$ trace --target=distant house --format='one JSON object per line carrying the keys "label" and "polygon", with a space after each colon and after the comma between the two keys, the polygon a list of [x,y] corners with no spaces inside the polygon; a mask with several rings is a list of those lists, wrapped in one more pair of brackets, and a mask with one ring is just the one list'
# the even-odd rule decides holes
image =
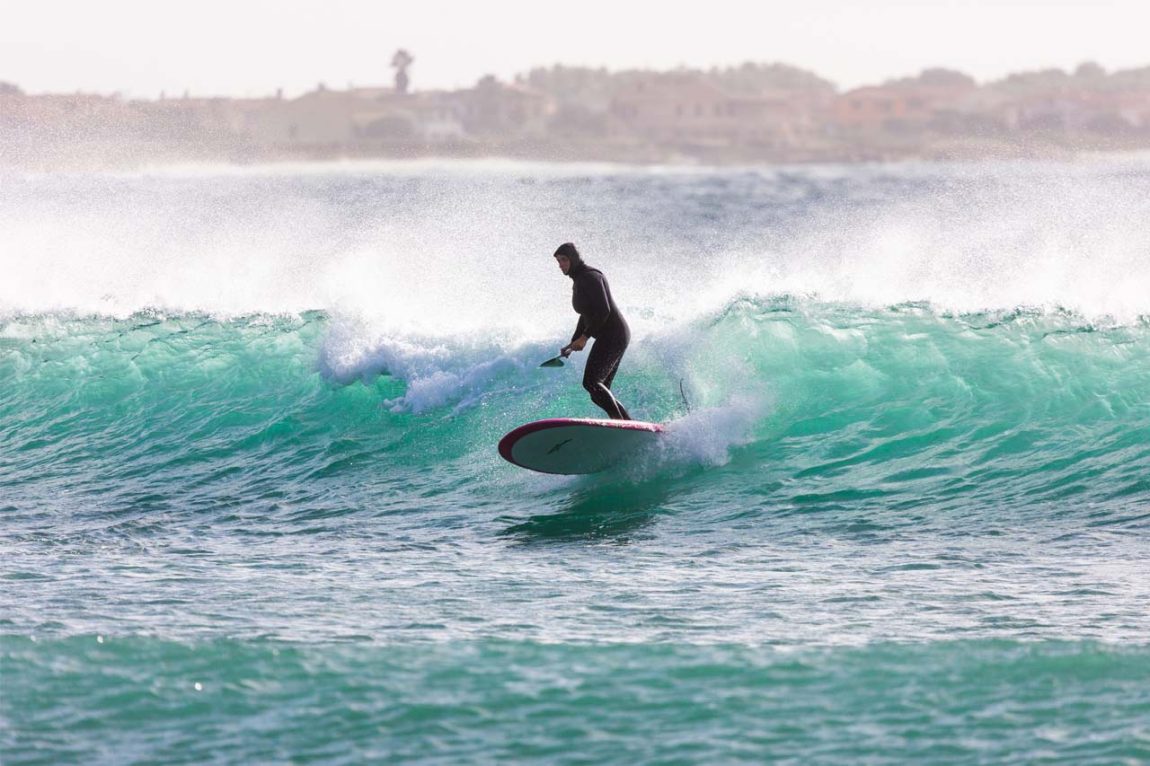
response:
{"label": "distant house", "polygon": [[356,142],[366,142],[449,143],[463,140],[468,136],[463,124],[463,115],[466,110],[465,104],[453,93],[445,92],[408,93],[389,88],[356,89],[353,93],[361,99],[352,117]]}
{"label": "distant house", "polygon": [[833,126],[843,132],[854,133],[895,132],[921,130],[952,115],[971,110],[970,100],[978,91],[975,81],[963,77],[938,78],[943,82],[937,82],[925,75],[919,78],[854,89],[838,96],[830,113]]}
{"label": "distant house", "polygon": [[226,139],[236,134],[238,126],[237,112],[239,108],[237,101],[223,98],[195,98],[186,96],[181,98],[152,101],[136,101],[131,104],[142,121],[143,138],[151,140],[187,142],[197,142]]}
{"label": "distant house", "polygon": [[279,119],[275,124],[278,139],[289,144],[317,146],[344,145],[353,141],[357,136],[357,126],[369,121],[382,110],[377,109],[373,99],[379,94],[351,91],[337,91],[321,86],[316,89],[284,104],[278,115]]}
{"label": "distant house", "polygon": [[429,92],[418,94],[414,104],[414,112],[417,122],[417,130],[422,141],[429,144],[456,143],[466,140],[468,135],[464,122],[466,111],[466,102],[455,92]]}
{"label": "distant house", "polygon": [[231,134],[238,139],[257,142],[267,139],[269,134],[265,129],[269,116],[282,109],[285,102],[281,93],[274,97],[237,99],[229,100],[223,118]]}
{"label": "distant house", "polygon": [[546,132],[548,119],[556,112],[556,104],[553,98],[521,83],[503,84],[491,76],[486,76],[479,81],[474,89],[457,93],[453,96],[462,106],[461,117],[467,132],[479,136],[499,136],[504,138],[516,135],[525,136],[540,136]]}
{"label": "distant house", "polygon": [[714,84],[694,75],[658,75],[637,78],[618,92],[611,102],[610,112],[624,131],[656,143],[728,146],[741,144],[786,145],[793,143],[798,135],[810,128],[811,120],[806,110],[786,94],[751,96],[729,94]]}
{"label": "distant house", "polygon": [[1115,112],[1124,123],[1136,130],[1150,133],[1150,89],[1141,91],[1119,92],[1114,94],[1114,104]]}
{"label": "distant house", "polygon": [[411,135],[410,119],[405,115],[400,103],[407,98],[390,88],[355,88],[335,91],[322,85],[295,99],[265,99],[249,101],[240,111],[241,131],[245,136],[273,146],[331,148],[347,146],[364,139],[374,138],[407,137]]}
{"label": "distant house", "polygon": [[249,101],[239,111],[237,132],[249,139],[286,149],[319,150],[327,152],[392,144],[431,144],[458,142],[468,138],[463,119],[468,105],[459,94],[441,92],[403,93],[389,87],[365,87],[334,90],[322,86],[295,99],[266,99]]}
{"label": "distant house", "polygon": [[1061,89],[1055,92],[1032,94],[1015,98],[1002,105],[1001,112],[1004,123],[1012,130],[1077,133],[1120,133],[1150,130],[1150,93],[1135,91],[1092,91]]}

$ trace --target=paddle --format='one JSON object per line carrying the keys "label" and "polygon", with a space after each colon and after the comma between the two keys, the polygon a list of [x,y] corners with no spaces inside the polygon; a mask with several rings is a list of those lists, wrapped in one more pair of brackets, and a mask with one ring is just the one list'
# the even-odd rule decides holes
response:
{"label": "paddle", "polygon": [[569,352],[565,353],[562,353],[558,356],[547,360],[539,365],[541,367],[564,367],[564,361],[562,360],[568,356]]}

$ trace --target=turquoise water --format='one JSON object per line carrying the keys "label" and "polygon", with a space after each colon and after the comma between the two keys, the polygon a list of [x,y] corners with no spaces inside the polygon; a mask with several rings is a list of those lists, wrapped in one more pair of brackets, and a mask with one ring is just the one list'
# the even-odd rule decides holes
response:
{"label": "turquoise water", "polygon": [[23,638],[5,642],[24,709],[14,722],[27,726],[54,760],[205,762],[521,761],[618,762],[782,761],[787,762],[1017,762],[1139,763],[1147,759],[1150,673],[1147,651],[1061,643],[1025,644],[989,640],[776,652],[761,647],[672,643],[583,645],[488,640],[423,644],[275,644],[216,639],[189,644],[137,637],[103,643],[73,637],[40,647]]}
{"label": "turquoise water", "polygon": [[[0,466],[0,759],[5,763],[463,762],[1138,763],[1150,761],[1150,232],[1150,168],[1136,162],[699,170],[500,164],[355,166],[7,177],[0,192]],[[615,388],[632,413],[670,425],[659,448],[598,477],[535,476],[503,462],[494,449],[500,435],[531,418],[595,414],[578,382],[582,360],[562,370],[540,369],[573,328],[566,281],[548,256],[570,238],[607,274],[636,335]]]}

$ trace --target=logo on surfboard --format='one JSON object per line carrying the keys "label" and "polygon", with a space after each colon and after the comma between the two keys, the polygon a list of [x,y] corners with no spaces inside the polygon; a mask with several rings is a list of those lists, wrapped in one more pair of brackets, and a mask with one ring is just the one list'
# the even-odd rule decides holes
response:
{"label": "logo on surfboard", "polygon": [[549,450],[547,454],[550,455],[555,453],[559,451],[559,450],[574,439],[570,438],[557,444]]}

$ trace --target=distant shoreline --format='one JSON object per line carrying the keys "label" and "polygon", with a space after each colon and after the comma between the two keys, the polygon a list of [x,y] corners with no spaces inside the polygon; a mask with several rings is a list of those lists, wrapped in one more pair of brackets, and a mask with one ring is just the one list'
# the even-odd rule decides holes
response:
{"label": "distant shoreline", "polygon": [[0,162],[0,170],[35,172],[129,172],[168,168],[191,167],[234,169],[280,167],[367,166],[374,164],[419,165],[459,165],[503,162],[562,166],[567,165],[612,166],[622,168],[706,168],[781,167],[922,164],[975,164],[987,162],[1048,162],[1117,161],[1150,159],[1150,148],[1062,147],[1021,148],[1005,146],[989,151],[875,152],[850,155],[834,154],[766,157],[734,152],[690,155],[678,153],[655,154],[636,158],[608,152],[595,153],[510,151],[483,153],[410,152],[389,154],[345,153],[260,153],[241,156],[207,152],[171,152],[147,154],[131,150],[83,152],[39,153],[35,156]]}
{"label": "distant shoreline", "polygon": [[485,75],[472,88],[450,91],[411,91],[402,64],[411,58],[402,50],[394,85],[332,89],[323,85],[294,99],[279,93],[261,98],[239,99],[192,97],[126,100],[115,94],[25,94],[16,84],[0,82],[0,166],[34,169],[128,168],[160,163],[250,164],[367,159],[468,159],[491,157],[550,162],[586,161],[641,165],[737,165],[1017,159],[1069,159],[1084,153],[1150,151],[1150,67],[1110,72],[1088,61],[1071,72],[1053,69],[1015,74],[993,83],[979,83],[962,72],[934,67],[911,77],[844,91],[815,74],[784,64],[748,64],[728,69],[618,72],[558,66],[533,70],[506,83]]}

